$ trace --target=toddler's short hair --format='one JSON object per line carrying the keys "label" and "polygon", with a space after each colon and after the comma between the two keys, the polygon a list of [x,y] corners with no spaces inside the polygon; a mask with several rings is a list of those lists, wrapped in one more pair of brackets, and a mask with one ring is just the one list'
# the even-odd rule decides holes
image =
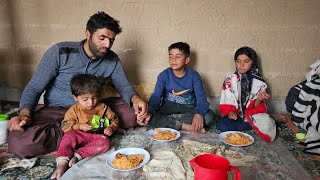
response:
{"label": "toddler's short hair", "polygon": [[190,47],[187,43],[183,42],[177,42],[172,44],[168,47],[168,51],[169,51],[173,49],[178,49],[187,57],[191,56],[190,55]]}
{"label": "toddler's short hair", "polygon": [[71,89],[72,94],[77,97],[77,96],[88,93],[93,94],[99,95],[102,85],[99,80],[99,78],[94,75],[90,74],[78,74],[74,76],[73,76],[70,83]]}

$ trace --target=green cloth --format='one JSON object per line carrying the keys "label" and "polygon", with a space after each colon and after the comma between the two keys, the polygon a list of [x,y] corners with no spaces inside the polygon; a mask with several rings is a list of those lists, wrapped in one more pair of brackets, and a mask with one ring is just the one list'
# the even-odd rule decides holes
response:
{"label": "green cloth", "polygon": [[3,121],[8,120],[9,116],[6,114],[0,114],[0,121]]}
{"label": "green cloth", "polygon": [[[95,129],[99,128],[100,120],[101,116],[95,114],[92,119],[91,124],[92,128]],[[108,127],[109,125],[109,119],[105,118],[104,127]]]}

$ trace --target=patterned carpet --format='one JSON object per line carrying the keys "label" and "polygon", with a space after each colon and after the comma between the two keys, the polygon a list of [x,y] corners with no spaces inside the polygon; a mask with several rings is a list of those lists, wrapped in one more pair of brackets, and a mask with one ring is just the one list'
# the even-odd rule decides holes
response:
{"label": "patterned carpet", "polygon": [[303,150],[305,148],[304,144],[297,139],[295,138],[295,134],[285,125],[284,124],[280,124],[279,126],[278,124],[278,138],[279,138],[283,139],[286,145],[286,147],[294,156],[303,167],[310,172],[310,174],[314,175],[315,179],[320,179],[320,156],[308,154],[309,153],[304,153]]}
{"label": "patterned carpet", "polygon": [[[5,179],[49,179],[55,168],[55,153],[52,153],[38,157],[37,161],[34,167],[30,169],[18,168],[14,168],[2,170],[8,162],[10,158],[17,158],[17,157],[7,152],[7,144],[3,144],[5,145],[0,146],[0,166],[1,170],[0,175],[0,180]],[[286,148],[290,151],[302,166],[312,174],[313,174],[316,180],[320,177],[320,156],[316,156],[303,153],[304,146],[295,137],[293,132],[284,124],[280,124],[278,127],[277,139],[278,138],[282,139],[286,144]],[[219,133],[217,129],[212,129],[208,132],[215,133]],[[253,134],[254,132],[250,130],[249,134]]]}

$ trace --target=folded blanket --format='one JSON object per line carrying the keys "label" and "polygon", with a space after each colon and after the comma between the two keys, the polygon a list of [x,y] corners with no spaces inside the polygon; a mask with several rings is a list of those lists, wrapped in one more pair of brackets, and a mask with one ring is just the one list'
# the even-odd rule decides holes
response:
{"label": "folded blanket", "polygon": [[153,158],[146,166],[142,167],[146,174],[146,177],[150,180],[155,179],[153,180],[164,179],[169,179],[184,180],[186,179],[185,174],[185,170],[180,159],[179,158],[173,151],[165,151],[159,150],[152,153]]}

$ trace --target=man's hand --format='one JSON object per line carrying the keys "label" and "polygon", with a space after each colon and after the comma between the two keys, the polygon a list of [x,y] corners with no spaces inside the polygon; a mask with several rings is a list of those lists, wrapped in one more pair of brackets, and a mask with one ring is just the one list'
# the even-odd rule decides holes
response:
{"label": "man's hand", "polygon": [[148,124],[149,120],[151,119],[151,115],[148,113],[147,112],[146,116],[141,117],[137,117],[137,122],[140,126],[144,126]]}
{"label": "man's hand", "polygon": [[23,128],[25,125],[30,123],[31,117],[30,119],[30,114],[31,114],[29,109],[25,108],[20,110],[19,116],[15,116],[10,119],[9,124],[9,131],[24,131],[24,128]]}
{"label": "man's hand", "polygon": [[192,122],[192,126],[194,131],[197,132],[201,131],[203,129],[204,125],[204,121],[203,117],[199,114],[195,114]]}
{"label": "man's hand", "polygon": [[79,125],[79,130],[86,132],[91,130],[92,128],[93,127],[85,123]]}
{"label": "man's hand", "polygon": [[112,129],[110,127],[106,127],[104,130],[104,135],[109,136],[111,136],[113,133]]}
{"label": "man's hand", "polygon": [[148,108],[146,103],[138,96],[137,95],[133,95],[131,99],[131,101],[133,104],[134,109],[136,116],[137,114],[137,119],[145,119],[145,117],[147,117],[148,112]]}
{"label": "man's hand", "polygon": [[237,120],[238,119],[237,114],[236,112],[230,112],[228,115],[229,120],[230,119]]}

